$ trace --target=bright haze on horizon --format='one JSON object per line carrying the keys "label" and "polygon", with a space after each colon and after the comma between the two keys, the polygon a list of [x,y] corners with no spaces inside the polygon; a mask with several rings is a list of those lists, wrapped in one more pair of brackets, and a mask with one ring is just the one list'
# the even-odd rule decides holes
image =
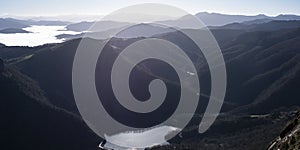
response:
{"label": "bright haze on horizon", "polygon": [[124,7],[136,4],[147,3],[158,3],[171,5],[185,10],[192,14],[200,12],[211,12],[227,14],[252,15],[263,14],[271,16],[275,16],[281,14],[293,14],[300,15],[300,10],[299,8],[300,4],[300,0],[272,0],[268,1],[254,0],[250,1],[238,0],[191,0],[187,1],[177,0],[113,0],[109,1],[105,0],[66,0],[62,1],[58,0],[47,0],[43,1],[35,0],[15,0],[13,1],[0,1],[0,17],[24,17],[28,16],[33,17],[47,16],[49,18],[53,18],[61,16],[62,20],[67,20],[73,17],[79,16],[86,17],[89,21],[92,17],[91,16],[97,17],[102,16],[121,8]]}

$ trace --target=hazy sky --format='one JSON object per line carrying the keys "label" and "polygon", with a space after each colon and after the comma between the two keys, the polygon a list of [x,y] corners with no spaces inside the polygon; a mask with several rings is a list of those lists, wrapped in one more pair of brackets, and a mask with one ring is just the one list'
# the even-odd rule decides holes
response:
{"label": "hazy sky", "polygon": [[300,14],[300,0],[0,0],[0,15],[10,15],[33,16],[46,16],[78,14],[91,14],[104,15],[109,13],[120,8],[131,5],[141,3],[160,3],[172,5],[183,9],[191,13],[204,12],[202,11],[212,12],[232,14],[245,14],[249,15],[262,14],[272,15],[285,14]]}

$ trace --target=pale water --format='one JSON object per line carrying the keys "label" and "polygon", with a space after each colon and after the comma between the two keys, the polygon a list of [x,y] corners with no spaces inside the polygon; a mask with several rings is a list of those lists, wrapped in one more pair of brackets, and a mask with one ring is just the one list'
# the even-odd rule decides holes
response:
{"label": "pale water", "polygon": [[72,35],[79,34],[81,33],[79,32],[70,31],[66,30],[65,26],[39,26],[36,25],[28,27],[22,29],[30,32],[32,33],[22,33],[4,34],[0,34],[0,43],[4,44],[7,46],[29,46],[34,47],[32,46],[37,46],[49,43],[60,43],[64,41],[64,39],[60,39],[56,38],[57,35],[64,34],[68,34]]}
{"label": "pale water", "polygon": [[[163,145],[170,144],[165,140],[165,136],[166,136],[177,130],[179,130],[178,128],[170,126],[159,126],[161,127],[156,127],[148,130],[137,132],[126,132],[113,135],[110,136],[106,135],[105,134],[105,138],[107,141],[106,145],[105,143],[105,148],[111,149],[130,150],[134,149],[139,150],[138,148],[130,148],[120,147],[113,144],[111,143],[119,143],[122,145],[134,145],[138,143],[138,144],[143,145],[147,144],[151,147],[159,144]],[[161,141],[164,141],[162,144]]]}

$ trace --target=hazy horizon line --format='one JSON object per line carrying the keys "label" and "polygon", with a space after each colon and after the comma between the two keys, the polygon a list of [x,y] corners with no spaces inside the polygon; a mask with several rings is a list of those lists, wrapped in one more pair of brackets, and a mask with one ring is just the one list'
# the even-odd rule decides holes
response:
{"label": "hazy horizon line", "polygon": [[[57,14],[50,14],[40,15],[28,14],[26,15],[22,14],[18,14],[0,13],[0,17],[7,16],[25,17],[52,17],[69,16],[104,16],[110,13],[105,14],[91,13],[75,13]],[[189,14],[195,15],[199,13],[217,14],[228,15],[236,15],[249,16],[253,16],[264,15],[270,17],[275,17],[281,15],[293,15],[300,16],[300,14],[294,13],[280,13],[273,15],[266,13],[257,13],[253,14],[241,13],[228,13],[220,12],[204,11],[200,11],[195,13],[191,13]]]}

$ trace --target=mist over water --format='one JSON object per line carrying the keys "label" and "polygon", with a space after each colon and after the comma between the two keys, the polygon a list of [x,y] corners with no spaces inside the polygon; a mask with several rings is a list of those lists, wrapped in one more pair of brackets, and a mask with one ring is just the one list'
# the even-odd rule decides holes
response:
{"label": "mist over water", "polygon": [[67,30],[64,26],[42,26],[36,25],[28,27],[22,29],[31,33],[22,33],[4,34],[0,33],[0,43],[4,44],[7,46],[31,46],[29,47],[37,46],[50,43],[60,43],[64,41],[64,39],[60,39],[56,38],[57,35],[64,34],[68,34],[72,35],[81,33]]}

